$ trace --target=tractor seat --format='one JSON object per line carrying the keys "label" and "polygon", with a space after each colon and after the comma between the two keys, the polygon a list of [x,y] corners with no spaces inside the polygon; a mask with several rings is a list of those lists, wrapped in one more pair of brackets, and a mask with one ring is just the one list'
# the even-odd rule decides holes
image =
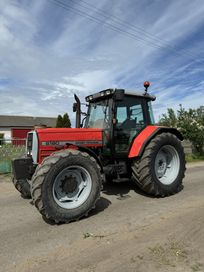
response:
{"label": "tractor seat", "polygon": [[121,124],[121,128],[124,129],[129,129],[137,127],[136,126],[136,120],[133,120],[127,119]]}

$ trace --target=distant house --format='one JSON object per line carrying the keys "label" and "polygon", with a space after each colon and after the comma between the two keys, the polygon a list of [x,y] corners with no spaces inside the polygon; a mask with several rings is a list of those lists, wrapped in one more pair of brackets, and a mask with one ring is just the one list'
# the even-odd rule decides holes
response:
{"label": "distant house", "polygon": [[30,130],[33,130],[35,126],[55,127],[56,123],[56,118],[50,117],[42,117],[22,116],[12,116],[0,115],[0,138],[8,139],[8,140],[13,138],[24,139],[26,138],[27,134]]}

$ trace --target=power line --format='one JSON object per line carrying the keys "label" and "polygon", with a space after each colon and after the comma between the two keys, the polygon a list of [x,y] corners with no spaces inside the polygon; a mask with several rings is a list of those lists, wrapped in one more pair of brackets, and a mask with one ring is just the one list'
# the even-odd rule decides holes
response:
{"label": "power line", "polygon": [[[132,29],[138,33],[151,41],[153,40],[154,41],[160,44],[161,47],[167,47],[171,50],[176,51],[174,50],[178,51],[176,47],[165,40],[160,38],[159,37],[154,35],[142,28],[122,20],[118,17],[109,13],[108,12],[101,9],[98,9],[92,5],[83,0],[79,0],[81,1],[77,3],[77,5],[87,9],[90,10],[90,8],[96,12],[96,13],[101,14],[104,18],[109,19],[112,21],[114,21],[118,24],[122,26],[126,26]],[[181,49],[183,53],[180,52],[180,54],[184,55],[185,52],[187,55],[192,58],[195,58],[198,57],[194,55],[191,51],[187,49],[181,48]],[[81,2],[88,6],[88,7],[85,6],[81,4]],[[69,0],[73,2],[75,1],[73,0]]]}
{"label": "power line", "polygon": [[[154,41],[161,44],[160,45],[160,46],[165,47],[169,47],[169,49],[173,50],[177,50],[174,45],[173,47],[169,42],[154,35],[153,35],[142,28],[122,20],[118,17],[109,13],[108,12],[101,9],[99,9],[83,0],[80,0],[80,2],[78,2],[77,5],[86,9],[89,10],[91,9],[105,18],[115,22],[120,25],[122,26],[126,26],[132,29],[138,33],[139,34],[144,36],[151,41],[153,40]],[[196,56],[191,53],[190,51],[182,48],[183,51],[191,57],[195,58]],[[73,0],[69,0],[72,2],[76,4],[76,2]],[[81,2],[85,4],[85,6],[81,4]]]}
{"label": "power line", "polygon": [[[139,35],[134,32],[130,32],[126,30],[122,29],[116,25],[113,24],[109,22],[104,22],[101,18],[93,16],[88,13],[70,5],[69,4],[59,0],[49,0],[49,1],[58,6],[68,11],[71,11],[75,13],[92,21],[94,21],[98,23],[103,23],[105,27],[106,27],[125,36],[127,36],[139,42],[154,48],[159,49],[163,49],[165,48],[171,51],[172,51],[178,55],[186,56],[187,54],[184,54],[178,51],[173,47],[166,44],[167,45],[162,45],[158,44],[157,39],[161,44],[161,42],[158,38],[154,38],[155,40],[154,42],[152,38],[148,37],[148,39],[152,40],[151,43],[147,41],[145,37],[139,37],[137,36]],[[81,1],[88,5],[98,13],[99,13],[105,18],[110,19],[108,15],[104,15],[102,11],[97,9],[98,8],[93,7],[84,1]],[[136,28],[135,26],[127,23],[122,22],[118,17],[114,16],[111,16],[118,20],[119,21],[121,21],[116,23],[119,24],[123,26],[131,26],[131,28]],[[195,61],[195,56],[191,55],[187,55],[192,58],[196,63],[197,61],[196,59]],[[80,5],[78,2],[78,5],[84,8],[86,7]],[[151,36],[151,33],[147,35]],[[75,1],[71,0],[69,0],[73,2]]]}
{"label": "power line", "polygon": [[[140,37],[136,36],[134,33],[128,32],[124,30],[123,30],[116,26],[110,23],[105,22],[102,20],[80,10],[73,7],[58,0],[48,0],[56,5],[68,11],[71,11],[78,14],[79,15],[88,19],[94,21],[98,23],[103,23],[105,27],[106,27],[112,30],[129,37],[142,43],[146,45],[146,44],[145,40]],[[150,46],[159,49],[157,48],[161,48],[161,47],[157,45],[151,44]]]}

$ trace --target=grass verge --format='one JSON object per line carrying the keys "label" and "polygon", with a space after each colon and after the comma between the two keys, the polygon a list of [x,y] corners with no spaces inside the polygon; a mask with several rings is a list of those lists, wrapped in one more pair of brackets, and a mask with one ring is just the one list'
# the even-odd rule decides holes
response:
{"label": "grass verge", "polygon": [[196,162],[204,160],[204,155],[190,154],[186,154],[186,161],[189,162]]}

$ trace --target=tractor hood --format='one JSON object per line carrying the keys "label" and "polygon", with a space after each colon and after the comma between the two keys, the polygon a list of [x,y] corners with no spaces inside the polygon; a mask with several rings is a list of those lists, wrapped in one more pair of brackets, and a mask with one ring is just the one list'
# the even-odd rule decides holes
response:
{"label": "tractor hood", "polygon": [[102,146],[102,131],[101,129],[97,129],[75,128],[49,128],[47,129],[37,129],[36,132],[37,132],[40,146],[56,146],[58,145],[63,146],[68,144],[77,145],[81,145],[89,147]]}
{"label": "tractor hood", "polygon": [[52,153],[61,149],[68,148],[77,148],[77,146],[92,147],[102,147],[103,144],[102,139],[102,129],[80,128],[49,128],[45,129],[36,129],[35,131],[37,134],[39,150],[38,153],[38,157],[37,161],[41,163],[44,158],[48,156]]}

